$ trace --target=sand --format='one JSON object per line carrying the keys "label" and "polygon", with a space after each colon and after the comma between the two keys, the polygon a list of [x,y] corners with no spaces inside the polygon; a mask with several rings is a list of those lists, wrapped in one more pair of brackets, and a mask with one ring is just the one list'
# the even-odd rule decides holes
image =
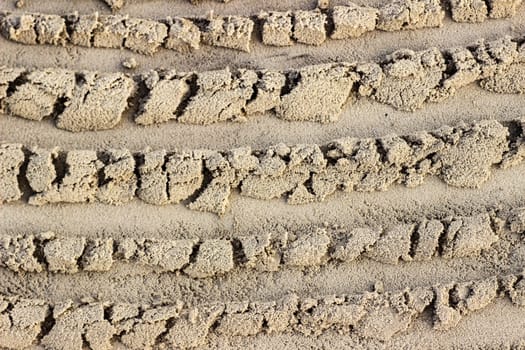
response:
{"label": "sand", "polygon": [[380,0],[366,1],[145,0],[7,1],[0,2],[0,347],[4,349],[369,349],[512,349],[525,347],[525,196],[525,86],[524,5],[518,0]]}

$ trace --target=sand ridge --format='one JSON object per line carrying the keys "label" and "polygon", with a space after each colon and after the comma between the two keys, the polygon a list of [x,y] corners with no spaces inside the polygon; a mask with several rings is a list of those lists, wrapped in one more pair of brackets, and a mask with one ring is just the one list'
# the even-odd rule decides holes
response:
{"label": "sand ridge", "polygon": [[[455,94],[457,90],[475,82],[490,92],[523,94],[525,83],[521,77],[524,70],[524,44],[519,44],[521,40],[504,37],[490,42],[481,41],[467,48],[454,48],[441,52],[433,47],[423,51],[400,50],[388,55],[378,63],[340,63],[309,66],[289,71],[257,71],[242,69],[231,71],[228,67],[222,70],[192,73],[177,72],[172,70],[153,71],[133,77],[119,73],[77,72],[61,69],[32,70],[4,67],[0,69],[1,84],[0,107],[11,115],[37,121],[54,117],[58,128],[75,132],[116,128],[123,115],[129,108],[129,101],[137,101],[138,107],[131,110],[137,124],[146,125],[161,123],[173,119],[181,123],[203,125],[227,121],[246,122],[251,116],[273,111],[277,118],[289,121],[335,122],[346,108],[357,98],[366,97],[404,111],[415,111],[428,102],[441,102]],[[36,104],[27,96],[32,96],[38,100]]]}
{"label": "sand ridge", "polygon": [[523,93],[523,7],[520,0],[436,0],[228,1],[90,0],[38,2],[27,0],[1,2],[0,121],[0,348],[89,349],[288,349],[303,348],[410,349],[523,348],[525,233]]}
{"label": "sand ridge", "polygon": [[[238,188],[241,195],[261,199],[287,197],[289,204],[303,204],[323,200],[336,191],[385,191],[396,182],[411,187],[419,186],[429,176],[437,176],[450,186],[478,189],[489,177],[494,166],[506,168],[521,162],[523,158],[522,120],[506,126],[490,120],[473,124],[442,128],[433,132],[421,132],[401,137],[389,136],[375,140],[348,138],[340,139],[323,146],[313,145],[298,145],[290,147],[283,144],[272,146],[265,150],[252,150],[248,147],[225,151],[201,150],[170,152],[163,150],[149,150],[133,155],[127,150],[96,151],[92,150],[73,150],[63,153],[37,148],[33,151],[25,149],[20,145],[8,144],[0,146],[0,158],[5,162],[4,173],[0,188],[0,200],[8,202],[22,199],[21,178],[27,180],[29,204],[100,202],[118,204],[129,202],[136,196],[147,203],[159,205],[185,203],[190,209],[211,212],[221,215],[227,211],[232,190]],[[511,136],[510,128],[518,129],[520,133]],[[21,174],[20,170],[25,163],[27,167]]]}

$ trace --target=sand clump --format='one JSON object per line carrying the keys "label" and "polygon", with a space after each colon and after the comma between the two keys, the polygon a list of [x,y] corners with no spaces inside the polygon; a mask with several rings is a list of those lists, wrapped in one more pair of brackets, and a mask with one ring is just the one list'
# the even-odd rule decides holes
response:
{"label": "sand clump", "polygon": [[128,105],[128,99],[131,95],[135,87],[131,79],[119,73],[99,73],[91,72],[75,73],[68,70],[56,69],[29,72],[24,77],[23,82],[8,96],[3,99],[2,106],[9,114],[32,120],[40,121],[46,118],[57,118],[56,124],[60,128],[72,131],[81,131],[113,128],[120,120],[122,114]]}
{"label": "sand clump", "polygon": [[250,52],[250,45],[251,37],[254,26],[253,20],[237,16],[229,16],[231,17],[218,18],[214,18],[210,20],[206,29],[202,34],[202,42],[208,45],[228,48],[248,52]]}
{"label": "sand clump", "polygon": [[135,119],[135,123],[146,125],[164,122],[173,119],[177,119],[178,107],[187,96],[190,91],[190,85],[188,81],[191,78],[187,76],[181,76],[174,72],[167,72],[160,75],[153,70],[145,80],[145,83],[149,91],[146,101],[142,104],[141,109]]}
{"label": "sand clump", "polygon": [[127,19],[126,23],[129,33],[124,43],[125,47],[133,51],[147,55],[152,55],[162,46],[168,34],[168,28],[165,24],[155,21],[139,19]]}
{"label": "sand clump", "polygon": [[282,96],[280,105],[276,109],[277,116],[286,120],[296,120],[324,122],[332,122],[334,117],[340,114],[345,104],[349,100],[353,84],[358,81],[358,77],[356,73],[352,71],[352,67],[344,65],[330,64],[322,66],[314,66],[290,73],[290,78],[299,82],[289,93]]}
{"label": "sand clump", "polygon": [[259,19],[263,21],[262,32],[262,40],[265,45],[280,46],[289,46],[293,45],[292,35],[293,37],[293,18],[291,12],[272,12],[268,13],[264,12],[259,15]]}
{"label": "sand clump", "polygon": [[333,39],[346,39],[363,35],[364,33],[372,31],[376,29],[376,24],[379,12],[377,9],[364,6],[359,6],[351,3],[347,6],[335,6],[333,10],[333,14],[334,30],[330,37]]}
{"label": "sand clump", "polygon": [[313,11],[298,11],[294,13],[293,36],[299,43],[318,46],[322,44],[326,40],[327,36],[325,27],[326,15],[317,9]]}
{"label": "sand clump", "polygon": [[22,193],[19,187],[18,180],[20,169],[24,161],[25,156],[21,145],[13,144],[0,145],[0,148],[0,193],[0,204],[9,201],[15,201],[21,198]]}
{"label": "sand clump", "polygon": [[186,53],[200,48],[201,36],[202,35],[199,28],[191,21],[183,18],[178,17],[172,18],[168,17],[167,22],[169,26],[169,31],[165,43],[165,47],[182,53]]}
{"label": "sand clump", "polygon": [[439,0],[394,0],[379,9],[377,24],[378,29],[386,31],[409,30],[424,28],[438,27],[442,26],[445,13],[441,8],[441,4]]}
{"label": "sand clump", "polygon": [[68,104],[65,108],[63,112],[58,115],[56,123],[59,128],[78,132],[82,131],[111,129],[118,124],[124,112],[128,106],[128,100],[132,93],[135,87],[133,81],[129,78],[119,73],[100,74],[98,73],[86,73],[77,85]]}
{"label": "sand clump", "polygon": [[206,124],[223,121],[243,119],[246,103],[253,94],[253,86],[257,80],[257,76],[254,71],[246,70],[240,70],[237,75],[232,75],[234,74],[227,68],[223,70],[206,72],[198,74],[196,78],[196,83],[198,90],[196,94],[190,98],[184,112],[179,116],[178,120],[183,123],[202,124]]}
{"label": "sand clump", "polygon": [[3,102],[5,110],[12,115],[18,116],[33,120],[40,121],[45,118],[57,114],[56,107],[59,102],[68,99],[72,97],[75,86],[75,76],[73,72],[61,69],[47,69],[49,70],[31,72],[27,75],[24,83],[18,87],[11,95],[6,97]]}

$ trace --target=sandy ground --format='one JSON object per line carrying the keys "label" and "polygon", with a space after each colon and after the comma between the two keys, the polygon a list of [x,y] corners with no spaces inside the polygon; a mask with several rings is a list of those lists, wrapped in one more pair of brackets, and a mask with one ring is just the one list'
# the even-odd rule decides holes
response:
{"label": "sandy ground", "polygon": [[[502,136],[504,145],[476,140],[464,150],[486,165],[489,175],[473,187],[452,185],[441,165],[414,188],[398,181],[390,186],[370,191],[336,191],[324,199],[292,206],[283,195],[270,199],[251,198],[240,185],[228,185],[228,206],[221,214],[188,209],[195,197],[163,205],[148,204],[138,192],[122,203],[113,205],[91,197],[78,203],[63,203],[66,197],[29,189],[26,175],[32,147],[62,150],[52,163],[64,168],[53,183],[66,184],[63,173],[75,167],[63,160],[70,150],[95,150],[95,158],[112,148],[130,150],[137,161],[128,167],[130,177],[140,176],[139,189],[145,182],[139,159],[147,148],[170,151],[207,149],[223,152],[246,146],[261,152],[278,143],[319,145],[326,160],[328,143],[339,138],[377,139],[389,135],[407,136],[421,131],[432,132],[442,127],[489,120],[500,122],[504,131],[516,132],[508,124],[524,118],[525,106],[523,95],[491,92],[474,83],[466,85],[445,100],[426,103],[416,111],[403,111],[364,97],[344,107],[336,122],[285,121],[269,111],[242,122],[225,121],[202,126],[173,122],[144,126],[137,125],[130,111],[110,130],[72,132],[58,128],[50,117],[38,122],[6,114],[0,115],[0,144],[23,144],[21,172],[13,178],[21,183],[20,199],[0,205],[0,348],[99,349],[167,349],[171,348],[260,349],[375,348],[436,349],[521,348],[525,346],[525,288],[522,275],[525,262],[525,210],[525,164],[520,158],[510,167],[501,166],[502,157],[523,149],[511,138],[523,136]],[[320,63],[347,62],[377,62],[395,50],[463,47],[475,44],[478,39],[521,38],[525,29],[524,5],[513,18],[487,20],[482,23],[456,23],[446,14],[442,27],[393,32],[375,31],[351,40],[328,40],[319,47],[297,44],[287,47],[266,46],[255,33],[250,53],[208,46],[185,54],[162,48],[150,57],[127,50],[19,44],[0,37],[0,66],[32,69],[63,68],[76,72],[84,70],[138,74],[163,67],[191,73],[227,68],[289,70]],[[184,0],[132,0],[119,12],[134,17],[161,19],[168,16],[205,17],[212,9],[215,15],[257,15],[260,11],[314,9],[316,1],[233,0],[226,4],[206,0],[195,6]],[[94,0],[27,1],[20,10],[9,0],[0,2],[0,10],[57,14],[111,12],[103,2]],[[431,219],[443,225],[436,237],[431,256],[420,260],[414,250],[422,246],[423,224]],[[360,249],[354,259],[337,258],[334,252],[347,241],[347,249]],[[360,228],[380,230],[372,242],[363,246]],[[93,188],[102,186],[101,168],[90,168]],[[435,152],[443,163],[450,148],[461,149],[463,140]],[[40,206],[29,204],[37,191],[50,201]],[[133,72],[122,67],[122,60],[134,58],[139,65]],[[203,184],[222,177],[205,168]],[[395,233],[387,240],[389,229],[408,226],[410,233]],[[378,7],[387,0],[358,1],[354,3]],[[474,168],[467,156],[451,162],[454,168],[462,161]],[[72,184],[72,198],[84,190]],[[39,234],[49,231],[55,232],[51,239]],[[331,5],[345,4],[334,0]]]}

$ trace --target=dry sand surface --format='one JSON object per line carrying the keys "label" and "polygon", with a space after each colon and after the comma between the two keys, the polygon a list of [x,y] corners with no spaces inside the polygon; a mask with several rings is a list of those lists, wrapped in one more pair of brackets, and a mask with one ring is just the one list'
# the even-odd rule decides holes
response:
{"label": "dry sand surface", "polygon": [[74,0],[0,0],[0,349],[18,349],[525,349],[525,75],[525,5],[519,0],[279,0]]}

